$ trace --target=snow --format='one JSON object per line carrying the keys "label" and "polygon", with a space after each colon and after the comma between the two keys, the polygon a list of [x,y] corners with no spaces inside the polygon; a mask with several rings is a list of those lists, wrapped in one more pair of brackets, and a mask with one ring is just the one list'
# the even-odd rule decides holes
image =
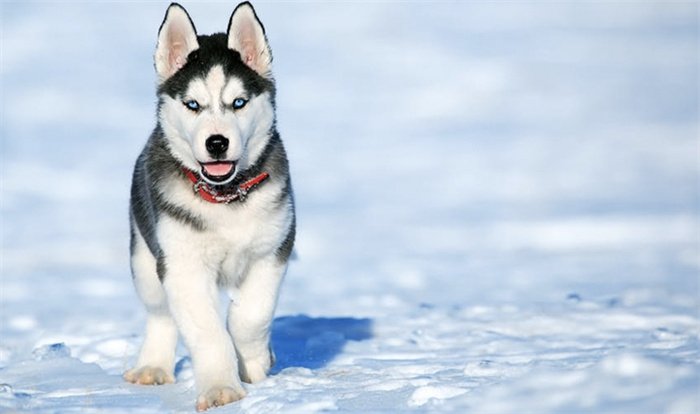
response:
{"label": "snow", "polygon": [[[279,128],[289,152],[299,215],[297,255],[288,272],[272,330],[277,361],[269,380],[247,387],[248,397],[214,412],[571,412],[646,412],[685,413],[700,412],[700,178],[698,127],[698,16],[696,3],[660,2],[382,3],[255,3],[272,43],[277,83]],[[193,412],[195,397],[191,362],[184,347],[178,348],[177,383],[153,388],[126,384],[120,374],[134,363],[146,321],[129,276],[127,210],[130,169],[153,124],[155,97],[152,52],[166,4],[146,2],[3,2],[1,43],[0,194],[0,412]],[[223,30],[234,4],[185,4],[202,34]]]}

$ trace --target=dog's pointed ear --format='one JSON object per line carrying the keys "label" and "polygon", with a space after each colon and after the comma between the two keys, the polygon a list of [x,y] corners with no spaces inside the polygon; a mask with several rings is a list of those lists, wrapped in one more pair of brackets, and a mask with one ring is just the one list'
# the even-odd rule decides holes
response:
{"label": "dog's pointed ear", "polygon": [[158,41],[154,58],[155,62],[155,66],[161,83],[170,77],[182,67],[186,63],[188,55],[193,51],[199,48],[196,31],[195,27],[185,9],[177,3],[172,3],[167,10],[162,24],[159,30]]}
{"label": "dog's pointed ear", "polygon": [[248,2],[243,2],[238,5],[233,12],[229,22],[227,35],[229,48],[238,51],[241,56],[242,61],[248,66],[264,77],[271,78],[271,68],[272,56],[266,36],[264,28],[257,16],[252,5]]}

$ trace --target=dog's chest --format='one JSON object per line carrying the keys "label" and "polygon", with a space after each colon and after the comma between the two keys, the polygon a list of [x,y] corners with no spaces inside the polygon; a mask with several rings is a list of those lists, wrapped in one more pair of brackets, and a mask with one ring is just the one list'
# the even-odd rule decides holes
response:
{"label": "dog's chest", "polygon": [[284,241],[293,220],[293,212],[290,204],[281,199],[284,183],[276,180],[270,180],[259,186],[242,202],[236,201],[229,205],[212,203],[202,200],[193,190],[192,186],[182,180],[174,180],[168,183],[168,191],[163,193],[167,202],[180,208],[196,219],[198,225],[192,225],[163,214],[159,223],[158,235],[159,241],[167,256],[169,252],[181,256],[181,260],[191,261],[204,266],[204,271],[216,274],[221,285],[237,285],[248,269],[255,261],[275,254]]}
{"label": "dog's chest", "polygon": [[207,263],[229,281],[235,283],[254,260],[274,253],[285,237],[291,218],[291,214],[288,209],[282,208],[275,203],[279,190],[277,183],[270,182],[258,189],[243,202],[236,201],[231,205],[209,203],[197,198],[190,198],[188,204],[191,211],[201,218],[204,228],[197,237],[200,251]]}
{"label": "dog's chest", "polygon": [[249,208],[248,206],[235,206],[239,208],[225,209],[219,214],[208,217],[206,221],[207,231],[224,246],[229,254],[238,252],[251,254],[260,253],[273,245],[277,230],[271,225],[275,220],[275,214],[262,209]]}
{"label": "dog's chest", "polygon": [[210,217],[207,221],[207,232],[211,241],[211,247],[215,262],[219,263],[219,273],[228,280],[237,280],[248,266],[251,260],[262,255],[271,248],[274,240],[272,229],[264,225],[265,221],[254,212],[247,209],[236,208],[238,209],[230,209],[214,217]]}

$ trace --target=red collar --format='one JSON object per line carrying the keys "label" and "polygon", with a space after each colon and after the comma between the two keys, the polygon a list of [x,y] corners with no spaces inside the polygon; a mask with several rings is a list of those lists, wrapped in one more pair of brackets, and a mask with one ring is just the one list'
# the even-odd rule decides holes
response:
{"label": "red collar", "polygon": [[244,201],[248,192],[270,177],[268,173],[264,172],[245,182],[224,191],[218,191],[207,183],[195,172],[184,167],[181,169],[193,184],[193,190],[204,200],[211,203],[221,203],[228,204],[234,201]]}

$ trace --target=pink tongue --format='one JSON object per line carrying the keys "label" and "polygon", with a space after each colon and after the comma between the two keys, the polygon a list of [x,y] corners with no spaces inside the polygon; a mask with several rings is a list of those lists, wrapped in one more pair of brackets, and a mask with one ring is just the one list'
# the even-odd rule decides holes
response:
{"label": "pink tongue", "polygon": [[223,176],[229,174],[233,168],[233,163],[224,162],[220,163],[214,163],[204,164],[203,167],[204,171],[210,176]]}

